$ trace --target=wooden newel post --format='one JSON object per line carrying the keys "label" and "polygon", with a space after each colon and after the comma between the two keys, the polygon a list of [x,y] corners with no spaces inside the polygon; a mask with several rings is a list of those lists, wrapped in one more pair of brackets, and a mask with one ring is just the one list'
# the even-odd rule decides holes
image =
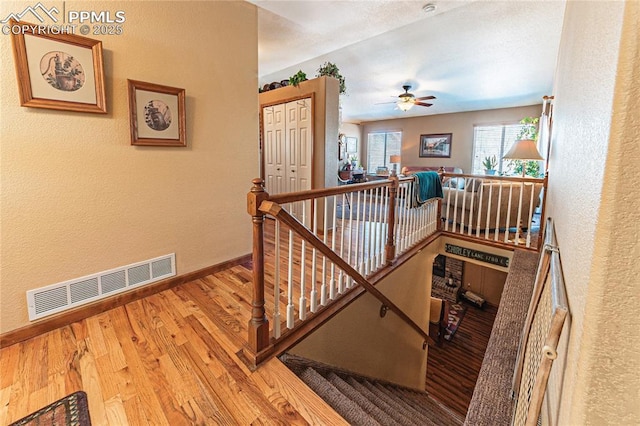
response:
{"label": "wooden newel post", "polygon": [[395,228],[395,219],[396,201],[399,184],[398,176],[397,176],[394,170],[389,178],[391,182],[389,190],[389,205],[387,221],[388,219],[388,233],[385,247],[386,261],[387,265],[391,265],[395,258],[396,249],[394,240]]}
{"label": "wooden newel post", "polygon": [[265,303],[264,288],[264,237],[263,224],[265,214],[260,211],[259,208],[262,202],[268,199],[268,194],[264,189],[264,180],[257,178],[252,180],[253,186],[247,196],[247,211],[252,216],[253,240],[252,258],[253,268],[253,278],[252,315],[248,325],[249,336],[247,341],[256,354],[269,345],[269,326],[264,307]]}

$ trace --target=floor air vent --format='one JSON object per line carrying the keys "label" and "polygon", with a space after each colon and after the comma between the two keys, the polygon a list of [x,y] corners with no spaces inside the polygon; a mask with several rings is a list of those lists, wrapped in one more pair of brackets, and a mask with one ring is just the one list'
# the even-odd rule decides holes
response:
{"label": "floor air vent", "polygon": [[30,320],[34,320],[110,296],[137,287],[152,283],[176,275],[175,260],[175,253],[98,273],[32,290],[27,291],[27,301]]}

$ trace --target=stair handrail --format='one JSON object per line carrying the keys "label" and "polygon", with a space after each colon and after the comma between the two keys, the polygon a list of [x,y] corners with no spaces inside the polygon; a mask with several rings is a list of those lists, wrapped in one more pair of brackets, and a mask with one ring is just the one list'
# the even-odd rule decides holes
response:
{"label": "stair handrail", "polygon": [[260,203],[259,210],[265,214],[269,214],[287,225],[292,230],[324,255],[348,275],[357,283],[361,285],[364,289],[376,298],[398,316],[401,320],[407,324],[423,338],[426,344],[432,345],[436,344],[435,340],[431,337],[400,308],[389,299],[370,282],[354,268],[345,261],[329,247],[322,242],[318,237],[311,232],[300,222],[285,210],[277,202],[264,200]]}

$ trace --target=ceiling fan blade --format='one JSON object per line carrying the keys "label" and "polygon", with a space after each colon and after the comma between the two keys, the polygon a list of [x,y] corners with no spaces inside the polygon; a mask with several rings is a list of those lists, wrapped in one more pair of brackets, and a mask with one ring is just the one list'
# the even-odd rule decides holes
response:
{"label": "ceiling fan blade", "polygon": [[424,106],[425,107],[429,107],[433,105],[434,104],[419,102],[415,102],[414,105]]}
{"label": "ceiling fan blade", "polygon": [[429,100],[436,99],[436,97],[434,96],[425,96],[423,97],[419,97],[415,99],[419,101],[424,100]]}
{"label": "ceiling fan blade", "polygon": [[375,105],[390,104],[395,104],[398,102],[396,101],[392,101],[388,102],[383,102],[375,103]]}

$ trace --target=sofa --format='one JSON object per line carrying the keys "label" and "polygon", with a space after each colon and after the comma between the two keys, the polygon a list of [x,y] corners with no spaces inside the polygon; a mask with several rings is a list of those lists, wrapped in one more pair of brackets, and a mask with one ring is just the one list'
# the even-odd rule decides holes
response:
{"label": "sofa", "polygon": [[422,166],[404,166],[401,170],[401,174],[407,176],[419,171],[439,171],[443,168],[446,173],[463,173],[462,169],[455,167],[444,167]]}
{"label": "sofa", "polygon": [[[479,228],[484,229],[487,225],[487,214],[489,214],[488,229],[505,229],[507,225],[511,228],[518,226],[518,210],[520,202],[520,195],[522,191],[522,209],[520,215],[520,221],[523,228],[528,228],[529,214],[539,205],[542,183],[523,183],[485,179],[467,179],[459,178],[445,183],[443,190],[442,216],[451,223],[455,220],[458,224],[475,229],[479,223]],[[533,192],[533,202],[530,200]],[[497,227],[495,221],[498,215]],[[470,223],[471,211],[473,215]],[[478,224],[478,215],[481,216]]]}

